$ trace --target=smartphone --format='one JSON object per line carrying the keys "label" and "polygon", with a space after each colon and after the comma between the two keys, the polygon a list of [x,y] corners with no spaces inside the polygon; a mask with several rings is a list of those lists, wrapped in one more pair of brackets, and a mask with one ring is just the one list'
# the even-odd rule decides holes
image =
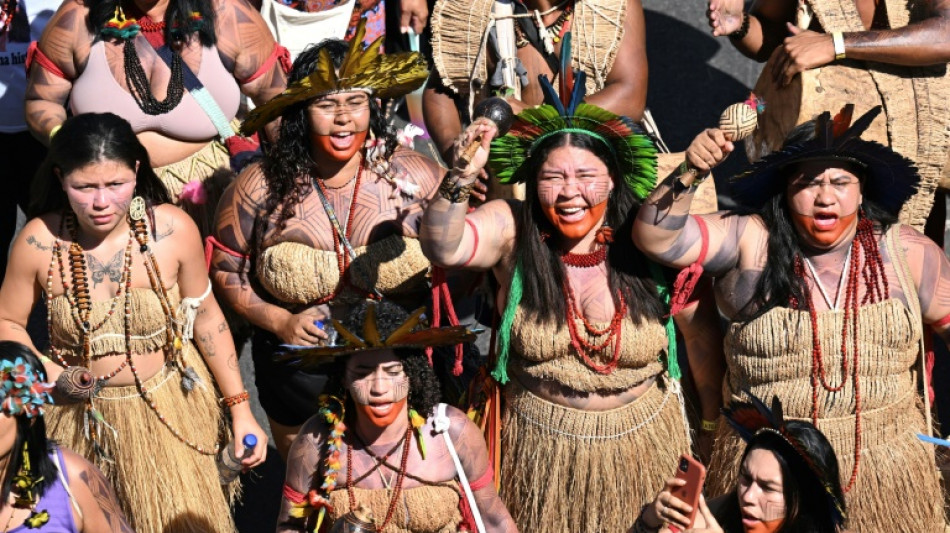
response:
{"label": "smartphone", "polygon": [[[673,488],[670,494],[683,501],[692,507],[692,511],[688,518],[691,527],[693,523],[699,506],[700,497],[705,480],[706,470],[702,463],[687,454],[683,454],[680,458],[676,472],[675,477],[686,481],[685,485]],[[670,525],[670,530],[674,533],[680,533],[680,529],[674,525]]]}

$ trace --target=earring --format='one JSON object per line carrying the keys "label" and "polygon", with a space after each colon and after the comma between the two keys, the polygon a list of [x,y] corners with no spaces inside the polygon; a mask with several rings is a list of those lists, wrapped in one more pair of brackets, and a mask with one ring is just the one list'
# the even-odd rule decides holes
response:
{"label": "earring", "polygon": [[423,428],[426,421],[414,408],[410,408],[408,412],[410,423],[416,433],[418,446],[422,459],[425,460],[426,456],[426,450],[423,438]]}
{"label": "earring", "polygon": [[37,499],[34,493],[36,485],[43,479],[36,479],[32,474],[31,470],[28,447],[28,443],[24,441],[22,453],[22,462],[17,475],[13,477],[12,490],[15,496],[14,507],[22,509],[31,509],[32,512],[25,522],[28,529],[33,529],[41,527],[49,521],[49,513],[45,510],[37,512],[35,508]]}
{"label": "earring", "polygon": [[139,221],[144,219],[146,215],[146,204],[144,199],[140,196],[135,196],[132,200],[129,207],[129,217],[134,221]]}

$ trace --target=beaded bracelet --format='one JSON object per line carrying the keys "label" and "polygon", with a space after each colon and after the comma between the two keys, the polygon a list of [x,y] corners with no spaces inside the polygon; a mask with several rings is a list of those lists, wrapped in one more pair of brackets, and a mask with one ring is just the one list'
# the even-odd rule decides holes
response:
{"label": "beaded bracelet", "polygon": [[453,203],[463,203],[467,202],[475,185],[474,181],[468,184],[460,185],[458,177],[452,181],[451,176],[454,171],[449,171],[443,180],[438,190],[441,196]]}
{"label": "beaded bracelet", "polygon": [[229,408],[242,403],[249,401],[249,394],[246,390],[236,395],[222,398],[221,402],[224,406]]}
{"label": "beaded bracelet", "polygon": [[745,38],[749,31],[750,27],[750,15],[743,11],[742,16],[742,21],[740,27],[735,31],[730,34],[728,34],[728,38],[735,40],[741,40]]}

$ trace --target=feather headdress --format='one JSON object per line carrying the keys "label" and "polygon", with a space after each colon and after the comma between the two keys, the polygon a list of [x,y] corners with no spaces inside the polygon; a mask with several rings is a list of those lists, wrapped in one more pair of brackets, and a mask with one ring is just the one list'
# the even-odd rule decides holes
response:
{"label": "feather headdress", "polygon": [[267,103],[251,111],[241,127],[242,134],[250,135],[281,115],[286,108],[294,104],[332,93],[354,90],[368,90],[378,98],[391,98],[410,93],[424,83],[428,75],[428,67],[422,55],[417,52],[386,54],[380,52],[384,37],[379,37],[363,51],[362,46],[366,31],[364,18],[359,24],[340,67],[336,69],[328,51],[324,49],[320,50],[315,71],[308,76],[294,83]]}
{"label": "feather headdress", "polygon": [[[773,397],[771,409],[747,389],[744,394],[749,398],[748,402],[734,400],[721,410],[727,422],[747,444],[766,434],[776,435],[794,455],[791,457],[797,457],[824,490],[829,508],[838,525],[845,521],[845,507],[843,501],[833,488],[832,476],[837,477],[837,472],[828,472],[817,463],[811,447],[805,444],[799,436],[800,430],[789,429],[784,418],[782,405],[778,397]],[[827,447],[832,446],[825,440]],[[819,431],[812,426],[813,431]]]}
{"label": "feather headdress", "polygon": [[847,104],[833,118],[827,110],[811,122],[801,125],[790,136],[782,150],[766,156],[746,171],[732,178],[731,190],[733,199],[747,207],[760,208],[772,197],[787,186],[784,172],[789,166],[809,161],[827,161],[855,169],[863,183],[863,195],[892,214],[897,215],[904,203],[916,192],[920,177],[913,162],[887,147],[876,142],[859,138],[883,109],[877,105],[852,123],[854,104]]}
{"label": "feather headdress", "polygon": [[526,163],[543,140],[555,134],[565,132],[590,136],[606,144],[614,158],[619,176],[641,201],[645,199],[655,186],[657,173],[656,149],[653,142],[630,118],[617,115],[592,104],[582,103],[585,96],[585,72],[571,70],[570,58],[571,35],[569,31],[563,38],[561,58],[559,96],[547,76],[539,76],[540,85],[544,94],[544,104],[523,111],[517,115],[509,133],[493,140],[489,157],[489,166],[501,183],[522,182],[533,177],[525,175]]}
{"label": "feather headdress", "polygon": [[[365,305],[356,311],[362,330],[359,334],[352,328],[347,328],[340,320],[332,319],[331,321],[341,343],[328,346],[298,347],[289,347],[287,352],[276,356],[274,360],[285,361],[306,368],[321,366],[334,358],[353,354],[357,352],[384,349],[419,348],[453,345],[475,341],[475,334],[463,326],[439,327],[425,327],[424,306],[407,315],[402,308],[394,304],[383,302],[367,301]],[[379,316],[378,311],[379,307],[384,307],[385,316]]]}

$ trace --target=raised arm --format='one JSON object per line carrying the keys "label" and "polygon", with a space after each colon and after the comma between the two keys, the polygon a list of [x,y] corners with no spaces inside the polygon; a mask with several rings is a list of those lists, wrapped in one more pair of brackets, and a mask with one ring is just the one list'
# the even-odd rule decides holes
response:
{"label": "raised arm", "polygon": [[[172,220],[171,242],[180,253],[178,282],[182,298],[197,298],[199,302],[194,321],[194,340],[217,384],[222,396],[226,398],[238,396],[245,392],[236,351],[228,325],[210,287],[210,281],[205,267],[199,230],[189,216],[175,206],[166,205],[160,207],[156,216]],[[248,434],[254,434],[258,439],[258,444],[251,455],[242,461],[245,467],[252,468],[263,462],[266,456],[267,436],[255,419],[251,410],[249,401],[244,401],[229,407],[235,438],[235,453],[238,458],[243,454],[242,438]]]}
{"label": "raised arm", "polygon": [[875,29],[857,32],[847,32],[843,34],[846,56],[851,59],[873,61],[901,65],[919,66],[926,65],[940,65],[950,61],[950,0],[926,0],[921,7],[925,14],[922,20],[897,29]]}
{"label": "raised arm", "polygon": [[65,467],[69,481],[69,489],[82,511],[81,518],[74,514],[79,519],[80,531],[84,533],[133,533],[133,528],[128,524],[110,484],[100,470],[84,458],[67,449],[62,449]]}
{"label": "raised arm", "polygon": [[66,119],[66,102],[72,87],[72,80],[78,76],[79,72],[77,57],[80,53],[79,49],[83,48],[82,56],[88,57],[88,44],[92,39],[85,25],[86,9],[77,0],[66,0],[49,21],[38,43],[38,56],[45,56],[50,62],[34,59],[28,72],[29,78],[25,99],[25,113],[27,123],[32,134],[43,144],[48,145],[50,132]]}
{"label": "raised arm", "polygon": [[420,233],[420,243],[426,256],[435,264],[448,268],[489,269],[498,264],[511,250],[515,239],[514,218],[511,205],[501,200],[489,201],[468,215],[468,195],[486,162],[490,142],[496,131],[494,125],[484,119],[477,119],[464,133],[459,145],[465,147],[478,136],[482,134],[482,142],[471,162],[465,169],[454,168],[447,173],[439,190],[429,204],[424,213]]}
{"label": "raised arm", "polygon": [[611,111],[617,114],[627,116],[637,121],[642,118],[646,103],[648,80],[648,68],[645,37],[646,33],[643,9],[640,0],[627,0],[626,14],[624,20],[624,32],[613,67],[606,77],[604,88],[597,92],[586,97],[585,101]]}
{"label": "raised arm", "polygon": [[277,533],[294,532],[306,532],[308,519],[292,517],[291,511],[302,499],[294,498],[290,495],[296,494],[305,498],[311,487],[314,473],[318,471],[321,459],[324,439],[323,434],[323,425],[316,416],[310,418],[302,427],[300,432],[293,442],[288,453],[286,477],[277,525]]}
{"label": "raised arm", "polygon": [[[714,36],[730,36],[730,41],[741,54],[760,62],[765,62],[788,34],[786,24],[795,22],[797,4],[796,0],[755,0],[747,13],[744,14],[745,0],[709,0],[707,14],[712,32]],[[741,29],[744,18],[747,17],[748,29],[744,36],[733,36]]]}
{"label": "raised arm", "polygon": [[473,491],[473,495],[487,532],[517,532],[517,527],[497,493],[492,479],[500,473],[492,473],[484,436],[477,426],[460,410],[450,407],[447,412],[450,422],[449,432],[463,468]]}
{"label": "raised arm", "polygon": [[456,98],[441,82],[436,71],[432,71],[423,94],[423,104],[425,125],[443,160],[450,163],[454,154],[453,150],[455,141],[463,130]]}
{"label": "raised arm", "polygon": [[[692,170],[688,171],[681,166],[656,187],[639,210],[632,232],[633,241],[650,258],[669,267],[682,268],[689,266],[699,258],[703,243],[702,232],[699,224],[689,211],[696,188],[692,186],[697,175],[703,175],[723,161],[733,148],[719,129],[708,129],[698,135],[687,151],[687,159]],[[713,273],[720,273],[735,267],[738,261],[741,230],[744,225],[744,217],[715,214],[701,216],[709,233],[706,242],[708,248],[703,266]]]}

